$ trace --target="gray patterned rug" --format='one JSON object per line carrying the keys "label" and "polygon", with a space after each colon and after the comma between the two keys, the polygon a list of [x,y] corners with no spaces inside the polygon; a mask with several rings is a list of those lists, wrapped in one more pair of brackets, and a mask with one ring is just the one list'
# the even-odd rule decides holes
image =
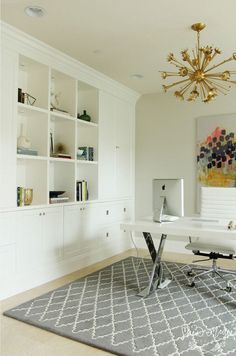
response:
{"label": "gray patterned rug", "polygon": [[152,264],[150,260],[130,257],[87,276],[59,288],[9,310],[3,314],[55,333],[119,355],[162,356],[173,355],[191,356],[200,355],[236,355],[236,294],[235,289],[230,293],[224,292],[221,280],[207,276],[193,288],[186,286],[188,280],[180,269],[181,264],[165,262],[164,265],[165,271],[173,273],[174,279],[165,289],[159,290],[145,299],[136,296],[139,290],[145,288]]}

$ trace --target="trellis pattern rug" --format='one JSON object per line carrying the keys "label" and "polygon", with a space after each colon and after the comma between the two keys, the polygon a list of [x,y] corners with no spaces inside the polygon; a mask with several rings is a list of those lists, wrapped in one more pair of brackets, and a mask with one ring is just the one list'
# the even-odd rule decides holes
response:
{"label": "trellis pattern rug", "polygon": [[[231,356],[236,355],[236,289],[229,293],[223,290],[224,284],[218,277],[206,276],[193,288],[187,286],[188,281],[185,275],[181,270],[181,264],[164,262],[164,270],[173,274],[174,278],[167,288],[158,290],[145,299],[138,297],[137,293],[146,286],[152,266],[151,260],[130,257],[27,302],[3,313],[11,317],[75,340],[97,347],[118,355],[161,356],[168,356],[227,355]],[[234,279],[229,273],[228,278]]]}

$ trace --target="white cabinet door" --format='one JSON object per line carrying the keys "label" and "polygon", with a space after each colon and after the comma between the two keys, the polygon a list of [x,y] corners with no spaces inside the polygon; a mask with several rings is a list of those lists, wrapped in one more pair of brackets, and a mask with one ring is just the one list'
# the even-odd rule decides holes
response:
{"label": "white cabinet door", "polygon": [[77,205],[64,207],[64,255],[78,255],[88,251],[92,249],[96,248],[96,242],[98,238],[98,211],[97,204],[94,205],[76,206]]}
{"label": "white cabinet door", "polygon": [[17,268],[18,272],[22,272],[29,271],[35,269],[39,270],[42,266],[43,260],[43,254],[42,231],[42,209],[34,209],[32,210],[28,210],[17,213]]}
{"label": "white cabinet door", "polygon": [[0,246],[8,245],[10,244],[14,244],[15,242],[17,229],[16,228],[16,214],[13,212],[9,213],[1,213],[0,216]]}
{"label": "white cabinet door", "polygon": [[100,100],[99,143],[99,188],[100,198],[104,199],[108,198],[125,197],[132,195],[131,187],[132,171],[132,157],[133,141],[132,137],[133,133],[133,112],[132,105],[109,94],[102,92],[100,94]]}
{"label": "white cabinet door", "polygon": [[52,208],[44,209],[42,218],[43,222],[42,238],[43,242],[43,257],[45,262],[54,262],[58,260],[62,256],[63,248],[63,207],[56,207]]}
{"label": "white cabinet door", "polygon": [[0,291],[0,300],[7,297],[8,293],[14,289],[14,279],[16,271],[15,254],[15,241],[17,229],[16,228],[16,221],[15,217],[16,217],[15,213],[1,213],[0,216],[0,286],[1,284]]}
{"label": "white cabinet door", "polygon": [[115,197],[115,190],[116,186],[115,179],[116,160],[115,152],[116,154],[115,141],[115,98],[111,95],[105,92],[101,92],[99,98],[99,197],[103,199]]}
{"label": "white cabinet door", "polygon": [[131,195],[131,190],[132,156],[132,126],[131,105],[116,98],[115,123],[115,128],[116,136],[115,134],[116,143],[115,141],[116,153],[116,194],[118,197],[129,196]]}
{"label": "white cabinet door", "polygon": [[79,254],[80,249],[82,249],[83,245],[83,241],[84,231],[85,227],[83,221],[83,211],[81,206],[74,205],[72,206],[65,206],[64,209],[64,241],[63,243],[64,255],[75,255]]}

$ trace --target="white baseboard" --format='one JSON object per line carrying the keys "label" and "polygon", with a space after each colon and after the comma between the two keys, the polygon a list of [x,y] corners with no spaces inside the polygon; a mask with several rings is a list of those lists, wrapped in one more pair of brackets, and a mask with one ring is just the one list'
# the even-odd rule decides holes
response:
{"label": "white baseboard", "polygon": [[86,267],[123,252],[131,248],[130,242],[127,238],[127,240],[122,239],[114,243],[114,241],[107,243],[99,248],[95,246],[85,253],[80,255],[62,259],[60,261],[42,266],[39,270],[30,270],[23,274],[16,273],[12,276],[9,276],[9,279],[4,283],[3,290],[1,287],[0,294],[0,300],[4,299],[46,283]]}

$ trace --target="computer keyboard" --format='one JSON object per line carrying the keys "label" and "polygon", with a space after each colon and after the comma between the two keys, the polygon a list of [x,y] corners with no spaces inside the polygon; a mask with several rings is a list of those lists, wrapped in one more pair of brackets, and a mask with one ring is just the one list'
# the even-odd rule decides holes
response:
{"label": "computer keyboard", "polygon": [[170,215],[165,215],[165,214],[161,216],[161,221],[164,222],[171,222],[175,221],[179,219],[179,217]]}

